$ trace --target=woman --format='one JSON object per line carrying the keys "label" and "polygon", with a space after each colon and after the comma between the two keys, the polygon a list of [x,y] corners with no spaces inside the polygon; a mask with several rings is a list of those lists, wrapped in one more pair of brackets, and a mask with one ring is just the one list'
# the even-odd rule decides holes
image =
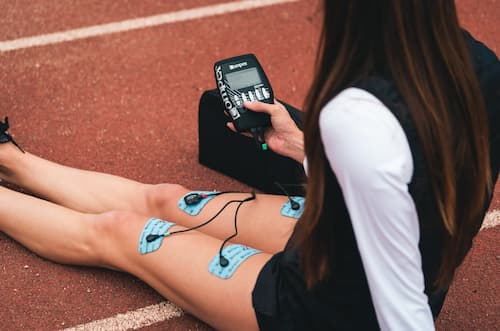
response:
{"label": "woman", "polygon": [[[6,132],[7,122],[0,137],[0,178],[27,189],[53,203],[5,189],[0,188],[0,230],[40,255],[60,263],[97,266],[129,272],[142,279],[179,306],[218,329],[230,330],[395,329],[400,330],[431,329],[456,268],[464,258],[481,223],[499,167],[500,66],[494,54],[459,29],[453,1],[417,0],[407,1],[389,0],[372,2],[352,1],[324,1],[324,24],[316,77],[307,100],[303,137],[280,104],[247,103],[249,109],[270,113],[273,125],[266,135],[268,146],[277,152],[303,162],[305,141],[308,179],[305,211],[298,223],[279,214],[286,197],[229,193],[216,196],[194,217],[178,209],[177,202],[190,191],[175,184],[148,185],[109,175],[68,168],[20,151]],[[236,215],[238,219],[238,236],[232,240],[263,251],[244,261],[230,278],[222,279],[210,273],[207,266],[218,253],[223,240],[233,233]],[[136,248],[147,220],[154,216],[175,222],[172,232],[195,226],[215,214],[231,200],[237,200],[213,222],[194,231],[166,237],[157,251],[141,255]]]}

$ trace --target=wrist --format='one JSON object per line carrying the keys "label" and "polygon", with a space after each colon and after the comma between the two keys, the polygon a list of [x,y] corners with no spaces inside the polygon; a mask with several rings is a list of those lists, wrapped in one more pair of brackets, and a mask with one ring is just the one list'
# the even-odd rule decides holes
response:
{"label": "wrist", "polygon": [[302,131],[298,129],[290,133],[290,135],[287,140],[287,156],[302,164],[304,160],[305,156],[304,147],[304,136]]}

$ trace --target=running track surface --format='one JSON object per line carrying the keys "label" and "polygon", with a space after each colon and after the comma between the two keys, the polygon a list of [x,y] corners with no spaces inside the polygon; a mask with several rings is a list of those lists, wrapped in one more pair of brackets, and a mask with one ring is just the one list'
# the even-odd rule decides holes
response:
{"label": "running track surface", "polygon": [[[202,18],[52,45],[0,52],[0,116],[10,115],[13,134],[21,145],[31,152],[68,165],[112,173],[147,182],[177,182],[192,188],[245,190],[249,187],[197,164],[197,107],[201,92],[214,87],[212,65],[218,59],[248,52],[256,53],[267,71],[277,95],[282,99],[300,107],[311,79],[317,38],[320,26],[320,10],[316,0],[299,1],[211,17]],[[56,330],[111,317],[163,302],[163,298],[134,277],[104,270],[61,266],[39,258],[0,233],[0,330]],[[4,41],[217,4],[226,0],[188,0],[184,1],[152,0],[133,1],[119,0],[42,0],[38,1],[4,1],[0,3],[0,41]],[[472,250],[457,275],[437,324],[438,330],[494,330],[500,325],[498,292],[500,255],[498,249],[499,227],[482,230]],[[495,0],[458,0],[458,6],[462,24],[499,54],[500,50],[500,3]],[[140,330],[211,330],[204,324],[186,314],[144,327]],[[500,209],[500,188],[498,184],[491,210]]]}

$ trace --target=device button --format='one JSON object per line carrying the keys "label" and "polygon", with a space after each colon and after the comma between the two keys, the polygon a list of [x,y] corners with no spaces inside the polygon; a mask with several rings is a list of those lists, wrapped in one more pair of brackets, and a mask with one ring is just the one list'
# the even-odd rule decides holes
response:
{"label": "device button", "polygon": [[242,104],[241,99],[237,96],[239,95],[234,95],[233,100],[234,98],[234,102],[239,108]]}
{"label": "device button", "polygon": [[247,102],[248,100],[248,98],[244,92],[242,92],[241,95],[244,102]]}
{"label": "device button", "polygon": [[270,94],[268,89],[264,87],[262,89],[262,93],[265,99],[266,99],[270,98]]}
{"label": "device button", "polygon": [[259,101],[264,99],[262,95],[260,90],[259,89],[255,89],[255,94],[257,98]]}
{"label": "device button", "polygon": [[254,95],[252,91],[248,91],[248,93],[250,101],[255,101],[255,99]]}

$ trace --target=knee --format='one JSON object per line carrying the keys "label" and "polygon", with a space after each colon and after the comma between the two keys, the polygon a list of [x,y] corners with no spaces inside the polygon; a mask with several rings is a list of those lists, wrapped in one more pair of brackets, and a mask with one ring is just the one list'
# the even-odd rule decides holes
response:
{"label": "knee", "polygon": [[188,190],[181,185],[175,184],[157,184],[155,185],[148,185],[146,189],[146,198],[149,210],[153,212],[153,216],[160,216],[164,217],[172,208],[176,208],[178,201]]}
{"label": "knee", "polygon": [[92,232],[90,242],[90,246],[98,265],[105,267],[116,268],[117,252],[123,251],[122,245],[127,245],[130,234],[136,232],[135,229],[139,224],[138,220],[143,220],[144,216],[128,211],[112,211],[92,216]]}

